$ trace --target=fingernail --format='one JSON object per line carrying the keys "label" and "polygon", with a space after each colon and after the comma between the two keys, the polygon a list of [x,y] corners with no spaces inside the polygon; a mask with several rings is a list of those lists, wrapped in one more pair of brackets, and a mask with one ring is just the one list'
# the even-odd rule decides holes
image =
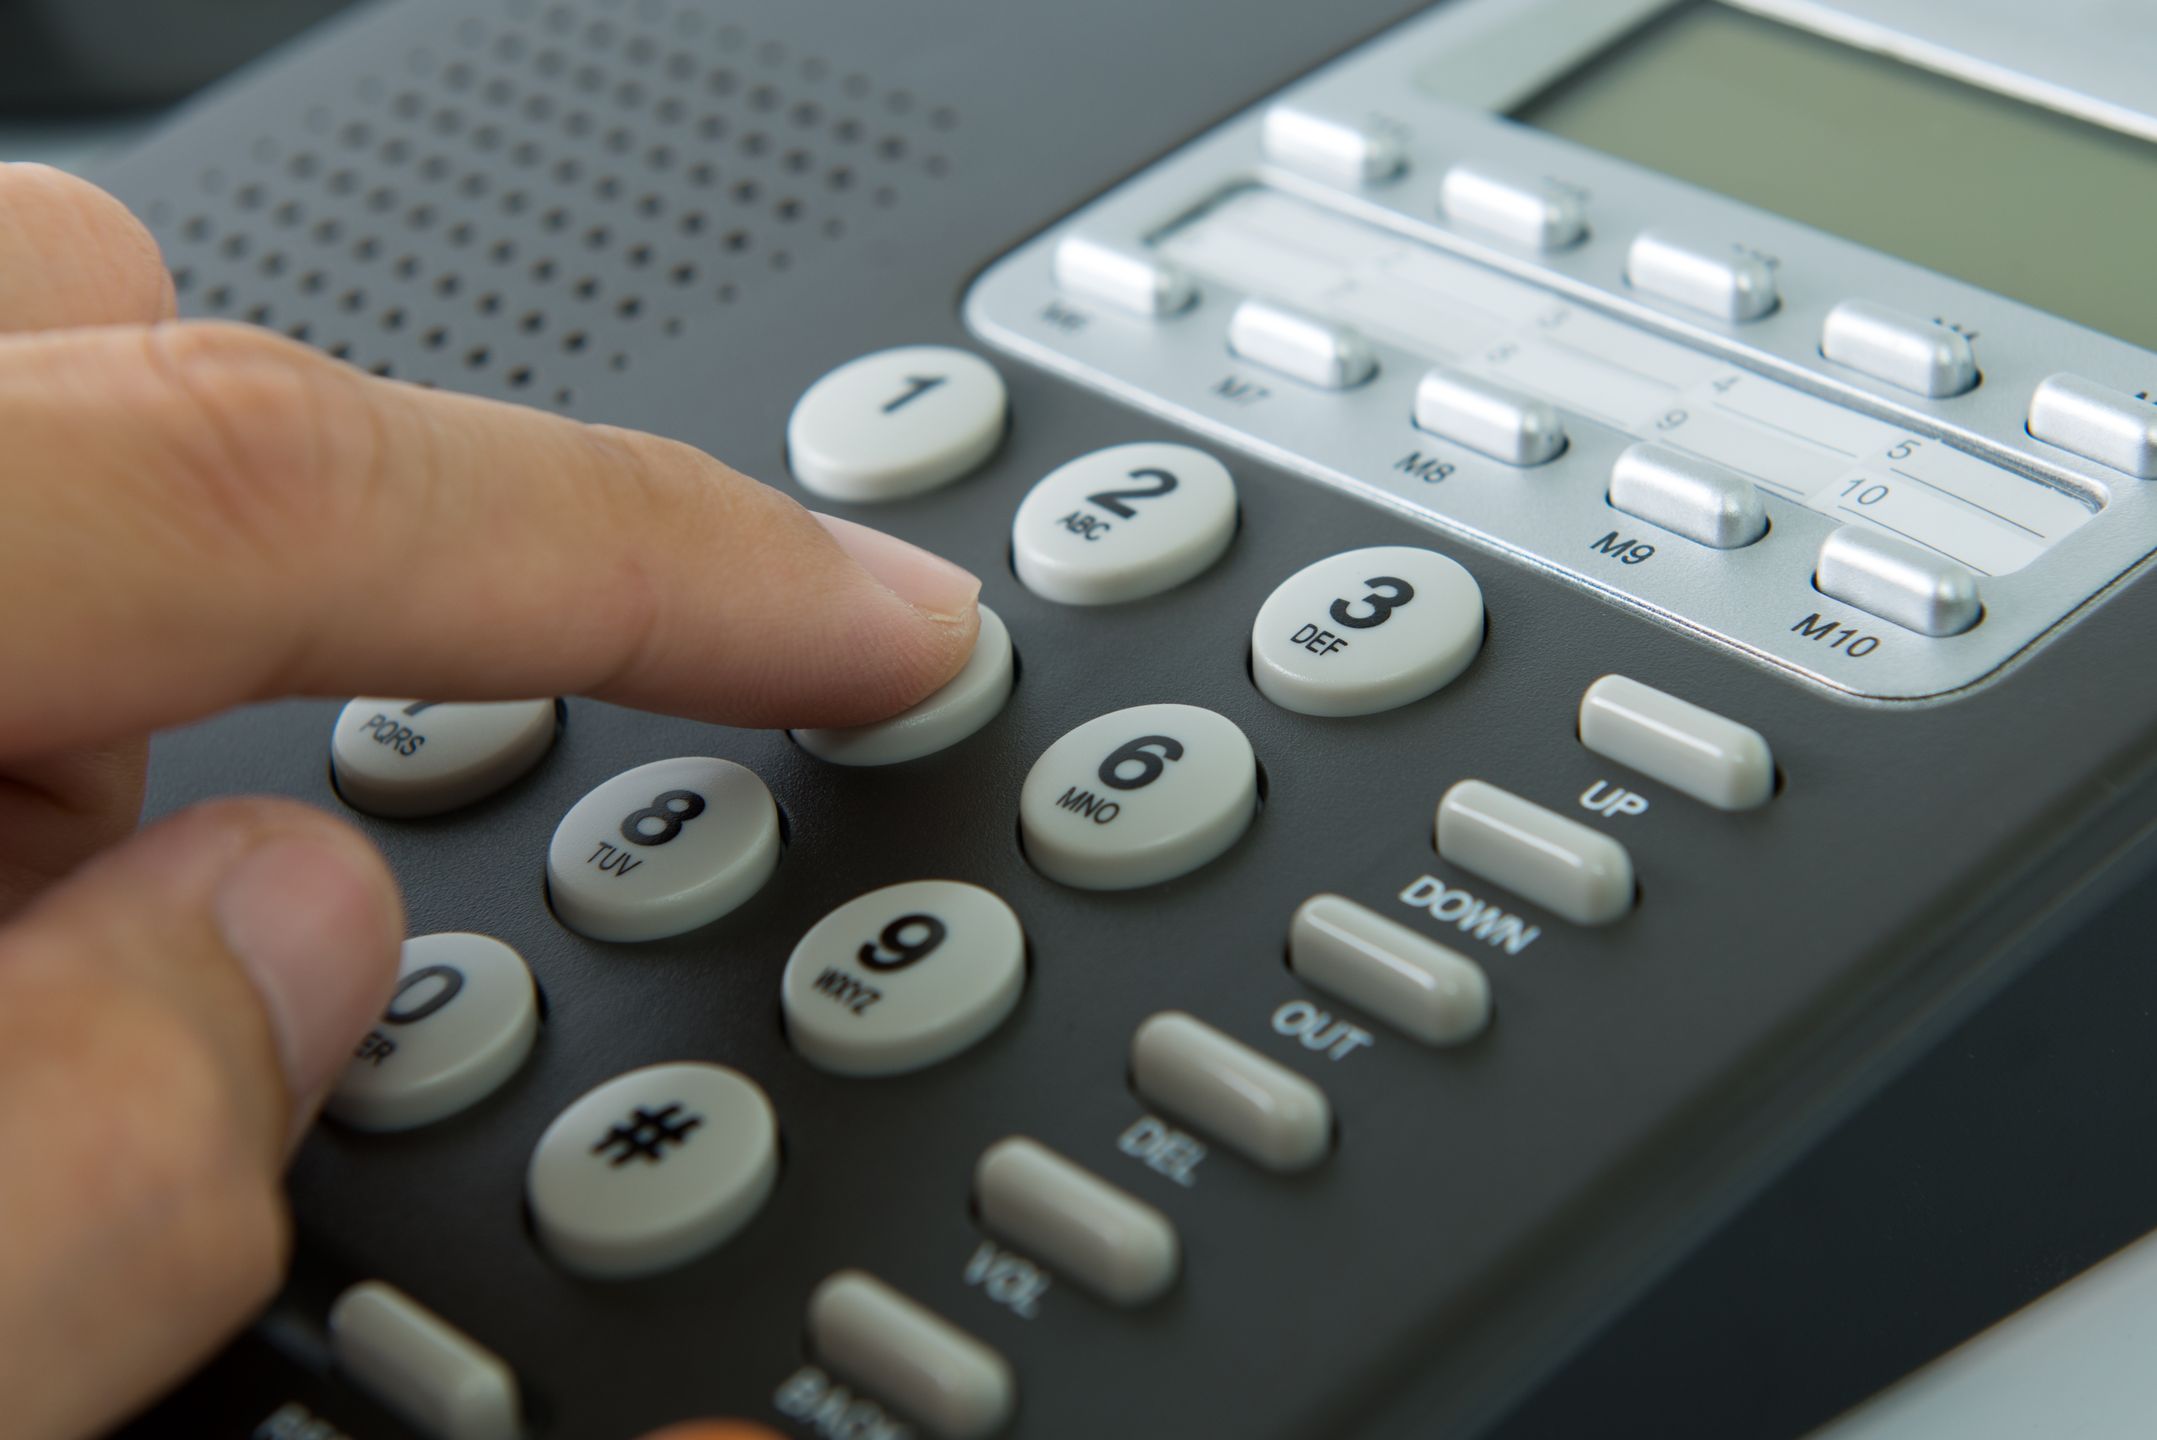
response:
{"label": "fingernail", "polygon": [[295,837],[273,840],[245,856],[225,877],[215,900],[215,918],[227,946],[242,963],[262,999],[272,1027],[289,1091],[298,1107],[308,1107],[327,1089],[384,1003],[398,937],[393,918],[385,914],[378,882],[353,852],[313,839]]}
{"label": "fingernail", "polygon": [[881,531],[833,516],[816,512],[815,517],[850,556],[890,590],[927,615],[942,620],[957,620],[973,607],[981,585],[978,577],[952,562]]}

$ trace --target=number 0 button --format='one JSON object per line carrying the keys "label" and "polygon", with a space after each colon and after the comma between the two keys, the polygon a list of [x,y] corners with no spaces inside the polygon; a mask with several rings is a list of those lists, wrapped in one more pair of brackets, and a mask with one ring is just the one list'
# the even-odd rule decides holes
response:
{"label": "number 0 button", "polygon": [[1336,717],[1370,714],[1404,705],[1435,692],[1459,675],[1479,651],[1485,624],[1480,587],[1463,567],[1432,550],[1394,546],[1347,551],[1312,564],[1284,581],[1260,608],[1252,633],[1253,676],[1261,692],[1277,705],[1305,714]]}
{"label": "number 0 button", "polygon": [[880,888],[841,905],[816,924],[795,947],[782,982],[782,1002],[791,1039],[799,1052],[824,1070],[847,1075],[888,1075],[919,1069],[959,1053],[993,1031],[1012,1010],[1024,986],[1024,936],[1019,920],[1007,904],[989,890],[955,881],[923,880]]}
{"label": "number 0 button", "polygon": [[402,948],[398,985],[381,1019],[363,1040],[327,1100],[327,1112],[348,1126],[371,1131],[398,1131],[430,1124],[468,1108],[494,1091],[518,1069],[532,1048],[538,1025],[535,989],[529,970],[517,952],[497,939],[471,933],[443,933],[410,938]]}
{"label": "number 0 button", "polygon": [[1196,869],[1225,852],[1247,830],[1257,807],[1256,760],[1248,740],[1234,723],[1212,711],[1182,704],[1138,706],[1102,716],[1067,733],[1037,759],[1021,789],[1021,834],[1031,863],[1052,879],[1083,889],[1128,889],[1162,882]]}
{"label": "number 0 button", "polygon": [[1225,552],[1236,528],[1237,498],[1231,474],[1216,458],[1190,447],[1160,443],[1139,443],[1111,447],[1071,460],[1037,483],[1018,509],[1013,531],[1015,571],[1023,583],[1044,598],[1072,605],[1112,604],[1158,594],[1201,574]]}
{"label": "number 0 button", "polygon": [[793,409],[787,432],[790,466],[802,486],[817,494],[842,501],[871,502],[901,498],[928,491],[965,475],[987,459],[1001,438],[1007,406],[1005,385],[993,366],[967,351],[942,346],[910,346],[879,352],[856,359],[825,375],[806,391]]}
{"label": "number 0 button", "polygon": [[776,806],[762,782],[747,768],[719,759],[688,757],[655,762],[624,772],[591,791],[562,818],[550,845],[547,870],[554,910],[565,924],[593,939],[642,942],[680,934],[719,919],[757,892],[776,868],[781,844]]}

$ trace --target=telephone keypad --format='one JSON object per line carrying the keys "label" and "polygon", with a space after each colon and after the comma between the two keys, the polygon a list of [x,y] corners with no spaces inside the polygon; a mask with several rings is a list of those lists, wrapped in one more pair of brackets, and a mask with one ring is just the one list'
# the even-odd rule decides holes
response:
{"label": "telephone keypad", "polygon": [[777,1119],[762,1089],[739,1072],[717,1065],[684,1062],[648,1066],[610,1079],[569,1105],[543,1133],[528,1164],[526,1190],[533,1225],[545,1250],[565,1268],[591,1279],[631,1278],[673,1268],[724,1242],[755,1216],[776,1184],[779,1163]]}
{"label": "telephone keypad", "polygon": [[1032,766],[1020,791],[1020,825],[1027,859],[1047,877],[1080,889],[1112,890],[1136,888],[1170,880],[1203,866],[1229,849],[1251,824],[1258,802],[1256,759],[1249,741],[1234,723],[1216,712],[1188,705],[1156,703],[1117,711],[1084,723],[1051,745]]}
{"label": "telephone keypad", "polygon": [[787,424],[788,462],[801,486],[822,497],[855,503],[894,500],[932,490],[972,472],[994,451],[1003,434],[1007,409],[1006,389],[998,372],[974,353],[952,347],[919,345],[885,350],[852,360],[820,378],[798,400]]}
{"label": "telephone keypad", "polygon": [[1453,681],[1478,654],[1486,625],[1480,587],[1464,567],[1435,551],[1409,546],[1382,546],[1343,552],[1309,565],[1280,584],[1259,609],[1251,634],[1253,679],[1266,698],[1286,709],[1317,716],[1356,716],[1392,709],[1426,697]]}
{"label": "telephone keypad", "polygon": [[1006,624],[990,606],[979,605],[979,630],[973,651],[960,672],[937,691],[900,714],[883,721],[857,727],[800,729],[790,732],[797,745],[825,762],[846,766],[871,767],[903,763],[944,750],[976,733],[999,713],[1010,696],[1017,673],[1014,648]]}
{"label": "telephone keypad", "polygon": [[855,898],[827,914],[798,941],[782,977],[782,1003],[791,1042],[804,1058],[828,1072],[858,1076],[899,1074],[937,1063],[971,1046],[999,1026],[1015,1007],[1025,983],[1025,936],[1018,917],[1003,900],[982,887],[946,880],[923,880],[884,887]]}
{"label": "telephone keypad", "polygon": [[539,1027],[537,995],[529,968],[513,948],[491,937],[464,932],[412,937],[403,944],[397,985],[380,1021],[363,1039],[326,1101],[327,1114],[350,1127],[372,1131],[400,1131],[430,1124],[466,1109],[492,1093],[520,1068],[531,1049]]}
{"label": "telephone keypad", "polygon": [[565,924],[592,939],[642,942],[680,934],[719,919],[756,893],[776,869],[782,844],[777,810],[769,791],[753,772],[726,760],[685,757],[649,763],[615,776],[578,800],[558,825],[548,851],[547,876],[554,911]]}
{"label": "telephone keypad", "polygon": [[1218,459],[1186,445],[1139,443],[1108,447],[1066,462],[1036,484],[1018,508],[1013,528],[1014,570],[1027,588],[1047,599],[1071,605],[1106,605],[1147,597],[1170,589],[1205,571],[1227,550],[1236,529],[1237,499],[1233,478]]}

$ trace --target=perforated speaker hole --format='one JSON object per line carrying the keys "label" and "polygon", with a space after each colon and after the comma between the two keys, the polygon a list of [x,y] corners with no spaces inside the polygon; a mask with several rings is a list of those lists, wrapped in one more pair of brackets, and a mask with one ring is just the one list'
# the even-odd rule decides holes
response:
{"label": "perforated speaker hole", "polygon": [[818,55],[799,54],[698,0],[499,0],[486,19],[464,18],[406,54],[398,72],[362,75],[344,96],[317,102],[256,138],[245,157],[150,205],[186,311],[267,325],[380,374],[499,393],[568,410],[586,379],[665,363],[666,346],[717,318],[750,286],[777,283],[951,171],[941,143],[960,124],[958,114]]}

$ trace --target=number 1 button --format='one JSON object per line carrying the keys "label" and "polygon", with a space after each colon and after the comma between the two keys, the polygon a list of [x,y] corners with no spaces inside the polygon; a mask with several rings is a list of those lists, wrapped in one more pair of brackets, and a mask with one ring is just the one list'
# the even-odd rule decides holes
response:
{"label": "number 1 button", "polygon": [[1047,599],[1073,605],[1105,605],[1159,594],[1200,574],[1224,554],[1236,529],[1237,497],[1232,477],[1218,459],[1191,447],[1161,443],[1139,443],[1110,447],[1069,461],[1038,482],[1017,510],[1013,533],[1015,572],[1029,589]]}
{"label": "number 1 button", "polygon": [[1343,552],[1310,565],[1285,580],[1261,606],[1252,633],[1253,676],[1261,692],[1278,706],[1305,714],[1334,717],[1371,714],[1422,699],[1456,678],[1478,653],[1485,628],[1480,587],[1462,566],[1433,550],[1392,545]]}
{"label": "number 1 button", "polygon": [[1129,889],[1162,882],[1199,868],[1227,850],[1247,830],[1257,807],[1256,761],[1248,740],[1234,723],[1214,712],[1193,706],[1164,704],[1130,708],[1099,717],[1067,733],[1037,759],[1021,789],[1021,832],[1029,860],[1049,878],[1083,889]]}
{"label": "number 1 button", "polygon": [[1007,403],[1005,385],[994,368],[971,352],[943,346],[909,346],[878,352],[855,359],[823,376],[800,397],[787,424],[789,464],[804,489],[841,501],[871,502],[903,498],[936,488],[971,472],[993,452],[1003,432]]}
{"label": "number 1 button", "polygon": [[647,941],[684,933],[720,918],[755,894],[775,870],[780,850],[778,816],[772,797],[753,771],[720,759],[686,757],[651,763],[619,774],[585,795],[560,821],[549,848],[547,874],[554,911],[565,924],[591,938],[609,941]]}

